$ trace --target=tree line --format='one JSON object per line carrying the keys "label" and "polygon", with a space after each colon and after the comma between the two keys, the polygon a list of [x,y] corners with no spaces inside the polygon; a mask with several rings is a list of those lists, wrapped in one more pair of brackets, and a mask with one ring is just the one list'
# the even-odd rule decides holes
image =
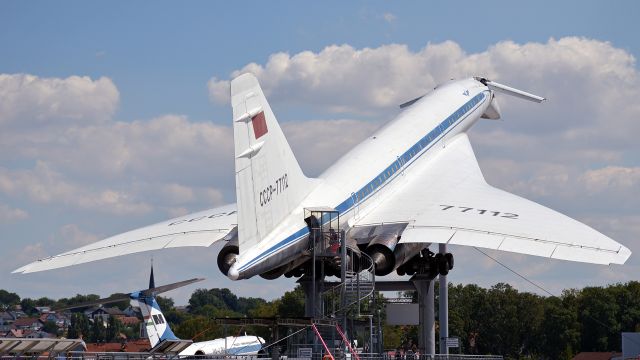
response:
{"label": "tree line", "polygon": [[[486,289],[476,285],[449,284],[449,334],[460,339],[460,352],[470,354],[499,354],[509,358],[569,359],[579,352],[590,351],[621,351],[621,332],[640,332],[640,282],[632,281],[607,286],[565,290],[557,297],[539,295],[527,292],[520,292],[508,284],[500,283]],[[186,311],[177,310],[171,298],[157,297],[158,302],[174,331],[179,337],[198,341],[232,335],[240,330],[217,325],[213,318],[238,317],[302,317],[304,313],[304,293],[299,286],[277,299],[269,301],[258,298],[236,296],[228,288],[198,289],[192,293]],[[20,303],[24,312],[34,311],[36,306],[62,307],[97,299],[98,295],[79,295],[61,300],[20,298],[15,294],[0,289],[0,306],[8,307]],[[122,329],[115,323],[101,330],[98,325],[90,324],[82,314],[72,316],[73,325],[69,331],[69,337],[78,333],[88,334],[89,339],[114,337]],[[384,325],[384,349],[395,349],[409,343],[417,343],[417,326],[388,326]],[[268,341],[273,337],[268,328],[260,327],[249,327],[241,330],[264,337]],[[124,302],[115,306],[123,308],[129,305]],[[384,301],[378,301],[380,308],[384,307]],[[414,292],[401,295],[414,297]]]}

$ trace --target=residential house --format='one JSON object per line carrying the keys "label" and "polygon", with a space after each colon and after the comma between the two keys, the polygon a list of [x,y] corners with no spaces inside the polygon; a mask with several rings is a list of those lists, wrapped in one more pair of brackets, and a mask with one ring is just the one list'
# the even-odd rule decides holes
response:
{"label": "residential house", "polygon": [[117,308],[97,307],[99,308],[93,308],[84,312],[88,317],[94,320],[97,318],[101,318],[103,322],[107,323],[110,317],[114,317],[120,320],[127,315],[121,310]]}
{"label": "residential house", "polygon": [[10,313],[6,312],[0,312],[0,332],[6,332],[10,330],[12,325],[15,320],[13,316]]}
{"label": "residential house", "polygon": [[128,326],[138,325],[141,321],[138,317],[132,316],[126,316],[120,319],[119,319],[123,325]]}
{"label": "residential house", "polygon": [[35,308],[38,312],[40,314],[45,314],[51,312],[51,308],[48,306],[36,306]]}
{"label": "residential house", "polygon": [[38,318],[44,323],[48,321],[55,323],[58,327],[59,328],[67,328],[70,324],[70,318],[65,315],[66,314],[61,314],[54,312],[51,312],[43,314]]}
{"label": "residential house", "polygon": [[13,326],[14,329],[23,330],[29,330],[36,331],[42,329],[42,328],[44,324],[40,319],[36,318],[19,318],[14,321]]}
{"label": "residential house", "polygon": [[36,331],[33,331],[28,334],[27,334],[23,337],[28,338],[54,338],[57,336],[56,335],[40,330]]}

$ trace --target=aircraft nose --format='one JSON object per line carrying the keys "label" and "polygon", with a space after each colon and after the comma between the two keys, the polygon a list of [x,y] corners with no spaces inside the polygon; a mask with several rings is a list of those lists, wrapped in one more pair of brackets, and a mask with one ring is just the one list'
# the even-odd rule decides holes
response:
{"label": "aircraft nose", "polygon": [[235,264],[229,268],[227,275],[231,280],[238,280],[239,276],[239,273]]}

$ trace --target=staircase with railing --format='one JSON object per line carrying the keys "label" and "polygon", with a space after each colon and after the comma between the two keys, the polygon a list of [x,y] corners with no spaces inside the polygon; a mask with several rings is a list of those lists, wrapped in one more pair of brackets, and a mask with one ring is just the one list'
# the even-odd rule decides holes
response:
{"label": "staircase with railing", "polygon": [[372,297],[375,289],[375,275],[373,262],[369,256],[365,253],[357,253],[357,250],[348,247],[349,258],[359,263],[348,266],[349,270],[345,271],[345,280],[338,284],[322,292],[323,306],[323,316],[326,318],[334,318],[345,315],[350,312],[357,317],[361,315],[362,304]]}

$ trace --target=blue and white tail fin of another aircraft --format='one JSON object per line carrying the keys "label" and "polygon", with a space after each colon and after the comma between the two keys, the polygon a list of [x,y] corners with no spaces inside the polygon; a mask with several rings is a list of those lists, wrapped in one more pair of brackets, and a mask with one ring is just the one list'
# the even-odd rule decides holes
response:
{"label": "blue and white tail fin of another aircraft", "polygon": [[132,292],[127,295],[114,296],[89,302],[74,305],[60,310],[89,307],[99,305],[104,305],[112,303],[121,302],[128,299],[131,306],[140,308],[144,321],[148,338],[152,348],[164,340],[180,340],[173,332],[165,318],[156,299],[156,295],[204,280],[201,278],[196,278],[156,287],[152,267],[148,289],[140,290]]}
{"label": "blue and white tail fin of another aircraft", "polygon": [[203,280],[197,278],[170,284],[157,287],[155,285],[153,266],[151,268],[149,283],[149,288],[145,290],[136,291],[129,294],[130,302],[131,306],[139,308],[143,317],[147,335],[152,348],[162,341],[167,340],[180,340],[173,332],[165,318],[159,305],[155,297],[158,294],[188,285],[195,282]]}
{"label": "blue and white tail fin of another aircraft", "polygon": [[238,216],[238,234],[240,254],[254,246],[267,236],[280,222],[296,208],[315,186],[315,180],[304,175],[266,99],[256,77],[248,72],[231,81],[231,98],[232,102],[235,155],[235,170]]}
{"label": "blue and white tail fin of another aircraft", "polygon": [[152,348],[156,346],[160,342],[164,340],[179,340],[179,338],[174,334],[164,316],[153,294],[146,295],[142,292],[137,292],[130,294],[130,306],[139,307],[143,317],[147,335]]}

